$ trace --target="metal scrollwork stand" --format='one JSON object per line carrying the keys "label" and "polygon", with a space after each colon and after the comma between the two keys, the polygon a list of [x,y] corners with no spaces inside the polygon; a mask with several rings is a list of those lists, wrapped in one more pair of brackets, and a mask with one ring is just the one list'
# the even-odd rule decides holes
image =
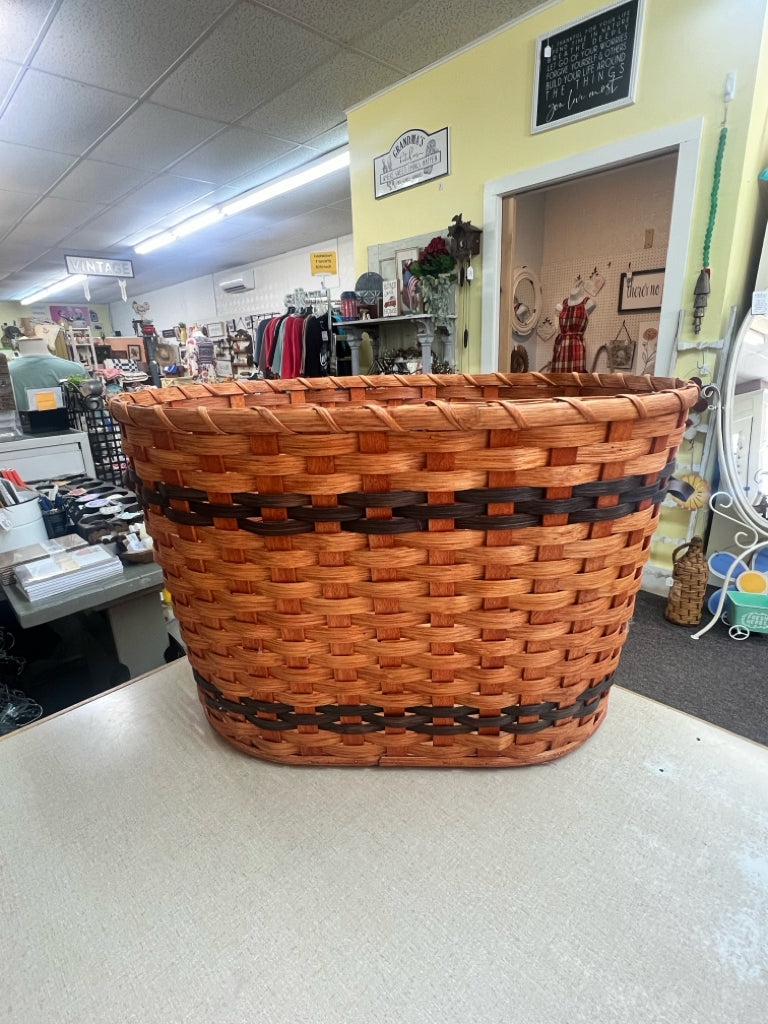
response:
{"label": "metal scrollwork stand", "polygon": [[[731,431],[730,399],[735,393],[741,340],[750,326],[747,318],[730,353],[722,391],[715,384],[702,388],[702,395],[709,400],[711,410],[717,414],[717,451],[722,476],[729,489],[717,491],[710,497],[709,506],[713,514],[736,525],[733,542],[740,552],[734,558],[722,583],[716,608],[709,622],[691,637],[698,640],[713,628],[723,615],[730,585],[739,567],[746,568],[757,553],[768,548],[768,520],[763,518],[749,502],[739,483],[728,439]],[[738,624],[730,624],[729,634],[733,639],[742,640],[749,636],[749,630]]]}

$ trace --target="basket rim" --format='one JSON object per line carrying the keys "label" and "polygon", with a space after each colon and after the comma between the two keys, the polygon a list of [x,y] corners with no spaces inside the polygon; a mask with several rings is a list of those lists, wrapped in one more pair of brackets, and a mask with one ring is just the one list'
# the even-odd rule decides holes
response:
{"label": "basket rim", "polygon": [[[358,376],[239,381],[148,389],[116,395],[110,402],[110,413],[121,425],[205,434],[279,433],[322,434],[380,431],[457,431],[541,428],[640,419],[686,412],[699,398],[700,388],[696,381],[677,378],[612,374],[544,373],[508,374],[486,374]],[[409,392],[400,405],[393,405],[399,388]],[[521,392],[520,397],[509,396],[509,388]],[[342,401],[328,407],[333,396]],[[503,398],[492,393],[504,388]]]}

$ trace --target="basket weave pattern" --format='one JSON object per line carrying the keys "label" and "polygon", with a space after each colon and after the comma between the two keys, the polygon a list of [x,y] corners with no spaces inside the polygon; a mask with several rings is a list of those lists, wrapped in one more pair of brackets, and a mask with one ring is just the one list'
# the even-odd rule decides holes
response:
{"label": "basket weave pattern", "polygon": [[600,724],[675,455],[697,387],[677,380],[602,375],[491,374],[235,382],[141,391],[117,397],[110,408],[124,431],[124,443],[210,723],[226,738],[247,753],[285,763],[507,766],[553,759],[580,745]]}

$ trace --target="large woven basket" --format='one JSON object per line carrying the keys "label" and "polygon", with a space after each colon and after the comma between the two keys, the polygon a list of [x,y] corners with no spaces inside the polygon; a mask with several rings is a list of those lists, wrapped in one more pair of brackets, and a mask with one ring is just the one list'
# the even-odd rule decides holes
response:
{"label": "large woven basket", "polygon": [[359,377],[237,382],[140,391],[113,399],[110,410],[124,431],[124,443],[210,723],[227,740],[250,754],[278,762],[332,765],[514,766],[553,759],[579,746],[600,724],[688,409],[699,396],[697,385],[676,380],[615,375],[488,375]]}

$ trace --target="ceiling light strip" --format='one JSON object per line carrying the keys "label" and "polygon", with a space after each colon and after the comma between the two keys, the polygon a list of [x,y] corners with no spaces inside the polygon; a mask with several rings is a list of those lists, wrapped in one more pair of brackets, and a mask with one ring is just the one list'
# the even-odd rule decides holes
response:
{"label": "ceiling light strip", "polygon": [[173,227],[148,238],[134,247],[136,254],[144,255],[219,221],[225,217],[234,216],[243,211],[299,188],[349,166],[350,160],[349,149],[345,149],[331,157],[289,176],[252,190],[221,206],[213,207]]}
{"label": "ceiling light strip", "polygon": [[83,283],[86,279],[86,275],[70,275],[27,297],[20,300],[21,305],[29,305],[41,300],[49,296]]}

